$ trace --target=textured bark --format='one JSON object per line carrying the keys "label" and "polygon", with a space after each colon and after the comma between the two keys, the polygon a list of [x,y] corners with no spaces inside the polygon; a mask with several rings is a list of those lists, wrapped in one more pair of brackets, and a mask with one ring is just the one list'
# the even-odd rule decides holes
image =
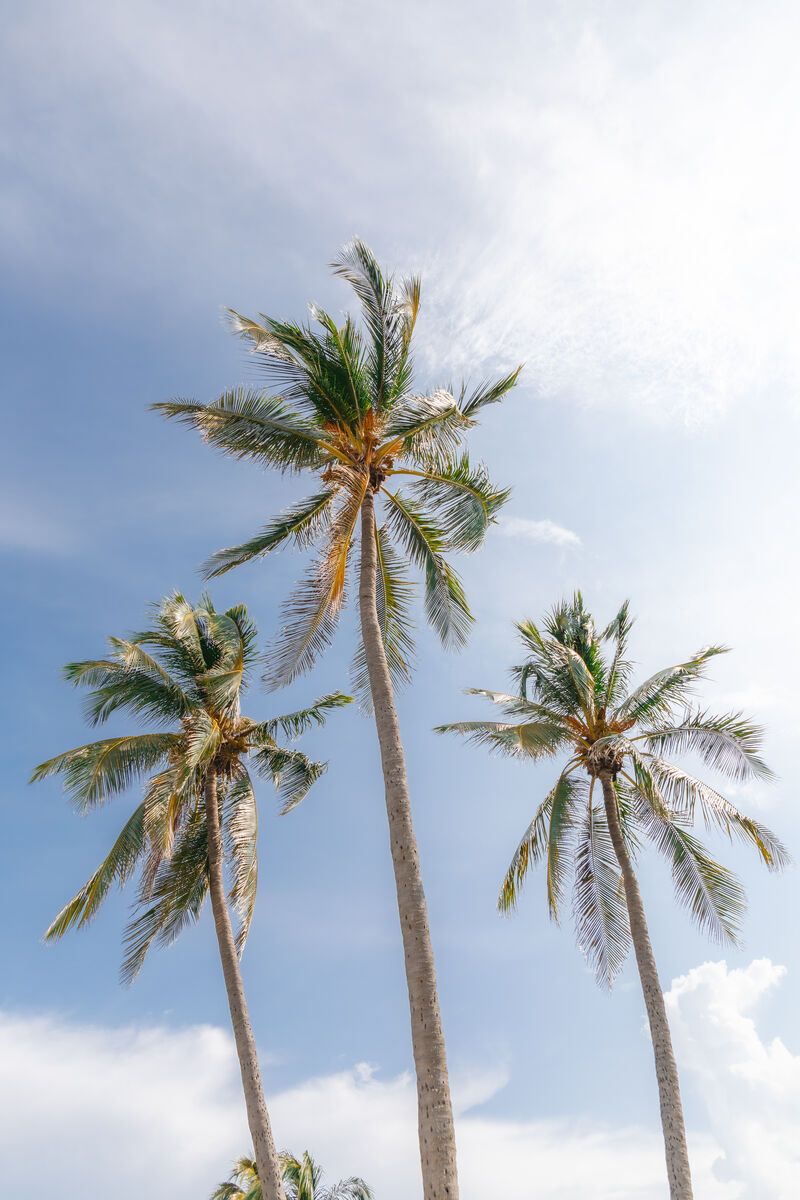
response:
{"label": "textured bark", "polygon": [[286,1200],[278,1157],[275,1146],[261,1078],[256,1046],[249,1015],[224,885],[222,842],[217,794],[217,780],[212,771],[206,782],[205,796],[208,836],[209,885],[214,920],[237,1053],[239,1061],[247,1115],[261,1187],[265,1200]]}
{"label": "textured bark", "polygon": [[621,870],[631,932],[650,1029],[659,1094],[660,1109],[670,1194],[670,1200],[692,1200],[693,1193],[679,1080],[665,1005],[645,915],[640,889],[623,836],[619,820],[616,794],[610,774],[604,773],[601,778],[605,808],[612,842]]}
{"label": "textured bark", "polygon": [[410,1010],[413,1053],[417,1079],[419,1140],[424,1200],[459,1200],[454,1126],[444,1040],[426,902],[422,883],[418,850],[412,822],[405,758],[376,605],[376,557],[373,491],[369,489],[362,504],[361,517],[360,619],[383,771],[390,841],[404,951]]}

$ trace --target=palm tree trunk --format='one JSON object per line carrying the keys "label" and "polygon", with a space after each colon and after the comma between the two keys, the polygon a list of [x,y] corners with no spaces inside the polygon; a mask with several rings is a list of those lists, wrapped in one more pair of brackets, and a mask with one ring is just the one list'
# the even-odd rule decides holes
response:
{"label": "palm tree trunk", "polygon": [[409,997],[413,1053],[417,1078],[419,1139],[424,1200],[459,1200],[454,1124],[444,1041],[426,902],[421,877],[419,856],[412,820],[404,751],[376,605],[376,552],[373,490],[368,488],[361,508],[361,553],[359,603],[361,625],[385,785],[385,795]]}
{"label": "palm tree trunk", "polygon": [[213,914],[234,1036],[240,1067],[248,1120],[260,1182],[265,1200],[285,1200],[285,1193],[261,1079],[256,1046],[250,1020],[224,886],[222,845],[216,775],[212,770],[206,778],[205,801],[208,837],[209,886]]}
{"label": "palm tree trunk", "polygon": [[649,1024],[654,1055],[670,1194],[670,1200],[692,1200],[693,1193],[679,1080],[664,1000],[648,929],[641,893],[620,826],[615,788],[611,776],[604,772],[600,777],[610,835],[621,871],[631,932]]}

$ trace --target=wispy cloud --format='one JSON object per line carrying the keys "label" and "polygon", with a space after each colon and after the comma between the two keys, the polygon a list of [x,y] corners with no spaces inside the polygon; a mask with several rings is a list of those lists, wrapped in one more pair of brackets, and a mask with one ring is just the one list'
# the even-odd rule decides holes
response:
{"label": "wispy cloud", "polygon": [[510,517],[499,520],[499,532],[505,537],[566,547],[577,547],[581,545],[581,539],[575,532],[548,519],[537,520],[519,517]]}
{"label": "wispy cloud", "polygon": [[[174,279],[191,271],[202,304],[239,303],[264,292],[263,262],[271,263],[267,301],[277,286],[294,301],[298,268],[320,261],[356,228],[402,268],[416,261],[426,272],[424,334],[437,367],[460,372],[484,360],[527,361],[527,377],[543,395],[693,421],[705,420],[751,393],[796,395],[800,382],[800,347],[795,336],[800,169],[785,149],[786,119],[800,108],[800,82],[792,53],[800,32],[800,10],[792,4],[735,5],[722,20],[718,4],[599,7],[585,0],[547,16],[540,5],[514,5],[490,28],[483,3],[406,4],[402,13],[367,3],[349,5],[347,38],[337,8],[316,3],[269,13],[253,0],[244,0],[232,22],[211,6],[141,4],[102,7],[79,0],[78,13],[50,2],[45,22],[20,12],[7,40],[5,142],[16,146],[17,171],[8,171],[0,224],[10,259],[88,277],[115,271],[119,288],[142,276],[174,306]],[[262,120],[279,106],[293,114],[291,122]],[[473,63],[482,76],[479,97],[467,85]],[[401,72],[406,83],[401,106],[390,83]],[[44,124],[25,116],[44,109],[51,115]]]}

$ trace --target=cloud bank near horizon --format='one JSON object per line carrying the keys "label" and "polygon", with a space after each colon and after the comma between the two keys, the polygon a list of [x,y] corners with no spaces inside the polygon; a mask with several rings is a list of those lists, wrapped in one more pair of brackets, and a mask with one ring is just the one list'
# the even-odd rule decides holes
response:
{"label": "cloud bank near horizon", "polygon": [[[11,1195],[28,1187],[33,1162],[39,1188],[101,1200],[112,1177],[118,1200],[136,1200],[158,1182],[159,1193],[183,1200],[206,1194],[248,1144],[231,1038],[214,1027],[112,1029],[78,1025],[61,1017],[0,1014],[0,1098],[6,1118],[0,1129],[0,1186]],[[679,1056],[708,1111],[712,1133],[691,1138],[698,1200],[791,1200],[800,1185],[795,1135],[800,1116],[800,1060],[778,1039],[764,1040],[750,1014],[762,998],[781,981],[784,969],[759,959],[742,970],[729,970],[724,962],[706,963],[674,981],[667,997]],[[501,1194],[508,1200],[529,1200],[532,1172],[541,1200],[583,1200],[590,1188],[593,1200],[662,1200],[663,1158],[659,1131],[572,1119],[512,1120],[494,1115],[483,1107],[503,1088],[505,1075],[476,1071],[455,1081],[464,1200]],[[385,1080],[370,1066],[361,1064],[335,1074],[309,1079],[272,1096],[271,1109],[281,1145],[294,1150],[310,1148],[332,1178],[358,1172],[370,1182],[380,1200],[404,1200],[419,1190],[413,1081],[407,1074]]]}

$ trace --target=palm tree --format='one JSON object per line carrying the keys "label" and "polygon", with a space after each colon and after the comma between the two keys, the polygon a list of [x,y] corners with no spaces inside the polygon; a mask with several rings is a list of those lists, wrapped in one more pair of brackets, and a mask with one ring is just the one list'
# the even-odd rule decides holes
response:
{"label": "palm tree", "polygon": [[[300,1160],[287,1153],[282,1153],[279,1158],[287,1200],[373,1200],[373,1192],[361,1178],[353,1177],[340,1181],[331,1187],[322,1186],[323,1171],[306,1150]],[[253,1158],[242,1157],[235,1163],[230,1180],[219,1185],[212,1195],[210,1200],[263,1200],[257,1164]]]}
{"label": "palm tree", "polygon": [[513,857],[500,891],[499,906],[504,913],[514,908],[529,868],[544,859],[550,915],[558,921],[566,883],[573,876],[573,913],[578,943],[602,982],[609,987],[633,943],[652,1037],[671,1200],[691,1200],[692,1188],[679,1083],[665,1007],[634,864],[644,839],[651,842],[670,864],[677,898],[706,932],[720,940],[736,942],[745,900],[738,879],[712,859],[690,831],[698,811],[706,826],[751,843],[769,869],[780,869],[789,860],[785,848],[767,828],[742,813],[714,787],[685,772],[667,756],[690,753],[733,780],[766,779],[771,773],[759,755],[762,731],[738,712],[719,716],[689,707],[692,691],[712,658],[727,649],[714,645],[628,689],[633,667],[626,653],[632,622],[627,601],[610,624],[599,633],[578,592],[571,602],[558,605],[539,628],[530,621],[517,626],[528,657],[514,672],[519,685],[518,696],[475,690],[499,706],[507,720],[462,722],[439,727],[439,732],[456,732],[493,751],[535,761],[564,753],[566,761],[556,783],[537,809]]}
{"label": "palm tree", "polygon": [[[91,810],[145,777],[145,794],[97,871],[55,918],[45,936],[49,941],[90,922],[114,884],[123,885],[140,868],[136,915],[127,928],[123,980],[133,980],[154,940],[166,945],[198,917],[209,892],[256,1158],[268,1200],[285,1200],[239,964],[252,919],[257,885],[257,805],[248,763],[275,783],[286,813],[298,803],[327,767],[276,739],[296,737],[313,723],[322,724],[328,711],[350,701],[340,693],[326,696],[307,709],[259,723],[241,715],[239,699],[257,660],[256,629],[243,605],[218,613],[206,596],[196,608],[177,593],[161,602],[151,628],[126,639],[110,638],[108,658],[72,663],[64,669],[68,681],[91,688],[85,709],[90,723],[99,725],[120,708],[155,722],[155,731],[109,738],[67,751],[37,766],[31,781],[59,775],[81,811]],[[238,918],[238,934],[234,936],[229,903]],[[232,885],[226,896],[225,869]]]}
{"label": "palm tree", "polygon": [[[287,545],[319,548],[309,574],[286,606],[286,625],[277,646],[270,682],[277,687],[308,668],[332,639],[345,598],[350,552],[360,531],[358,585],[361,642],[354,661],[354,685],[374,712],[385,783],[385,794],[410,1004],[413,1052],[417,1078],[420,1151],[425,1200],[457,1200],[458,1190],[453,1117],[429,923],[412,820],[405,757],[392,688],[409,679],[412,644],[408,561],[424,573],[426,616],[446,646],[462,646],[473,620],[459,578],[446,558],[449,550],[476,550],[508,494],[493,487],[483,465],[471,463],[461,446],[483,408],[501,400],[516,382],[519,370],[455,396],[442,388],[423,395],[413,392],[412,337],[420,304],[420,279],[386,279],[368,248],[357,240],[344,250],[332,268],[351,285],[361,306],[362,327],[348,316],[340,326],[328,313],[312,306],[313,324],[299,325],[265,317],[254,320],[231,313],[233,324],[281,395],[250,388],[232,389],[211,404],[177,401],[153,406],[198,430],[208,442],[231,455],[289,472],[309,471],[319,477],[319,489],[272,520],[247,542],[215,554],[206,569],[212,577]],[[379,522],[375,510],[380,499],[384,510]]]}

